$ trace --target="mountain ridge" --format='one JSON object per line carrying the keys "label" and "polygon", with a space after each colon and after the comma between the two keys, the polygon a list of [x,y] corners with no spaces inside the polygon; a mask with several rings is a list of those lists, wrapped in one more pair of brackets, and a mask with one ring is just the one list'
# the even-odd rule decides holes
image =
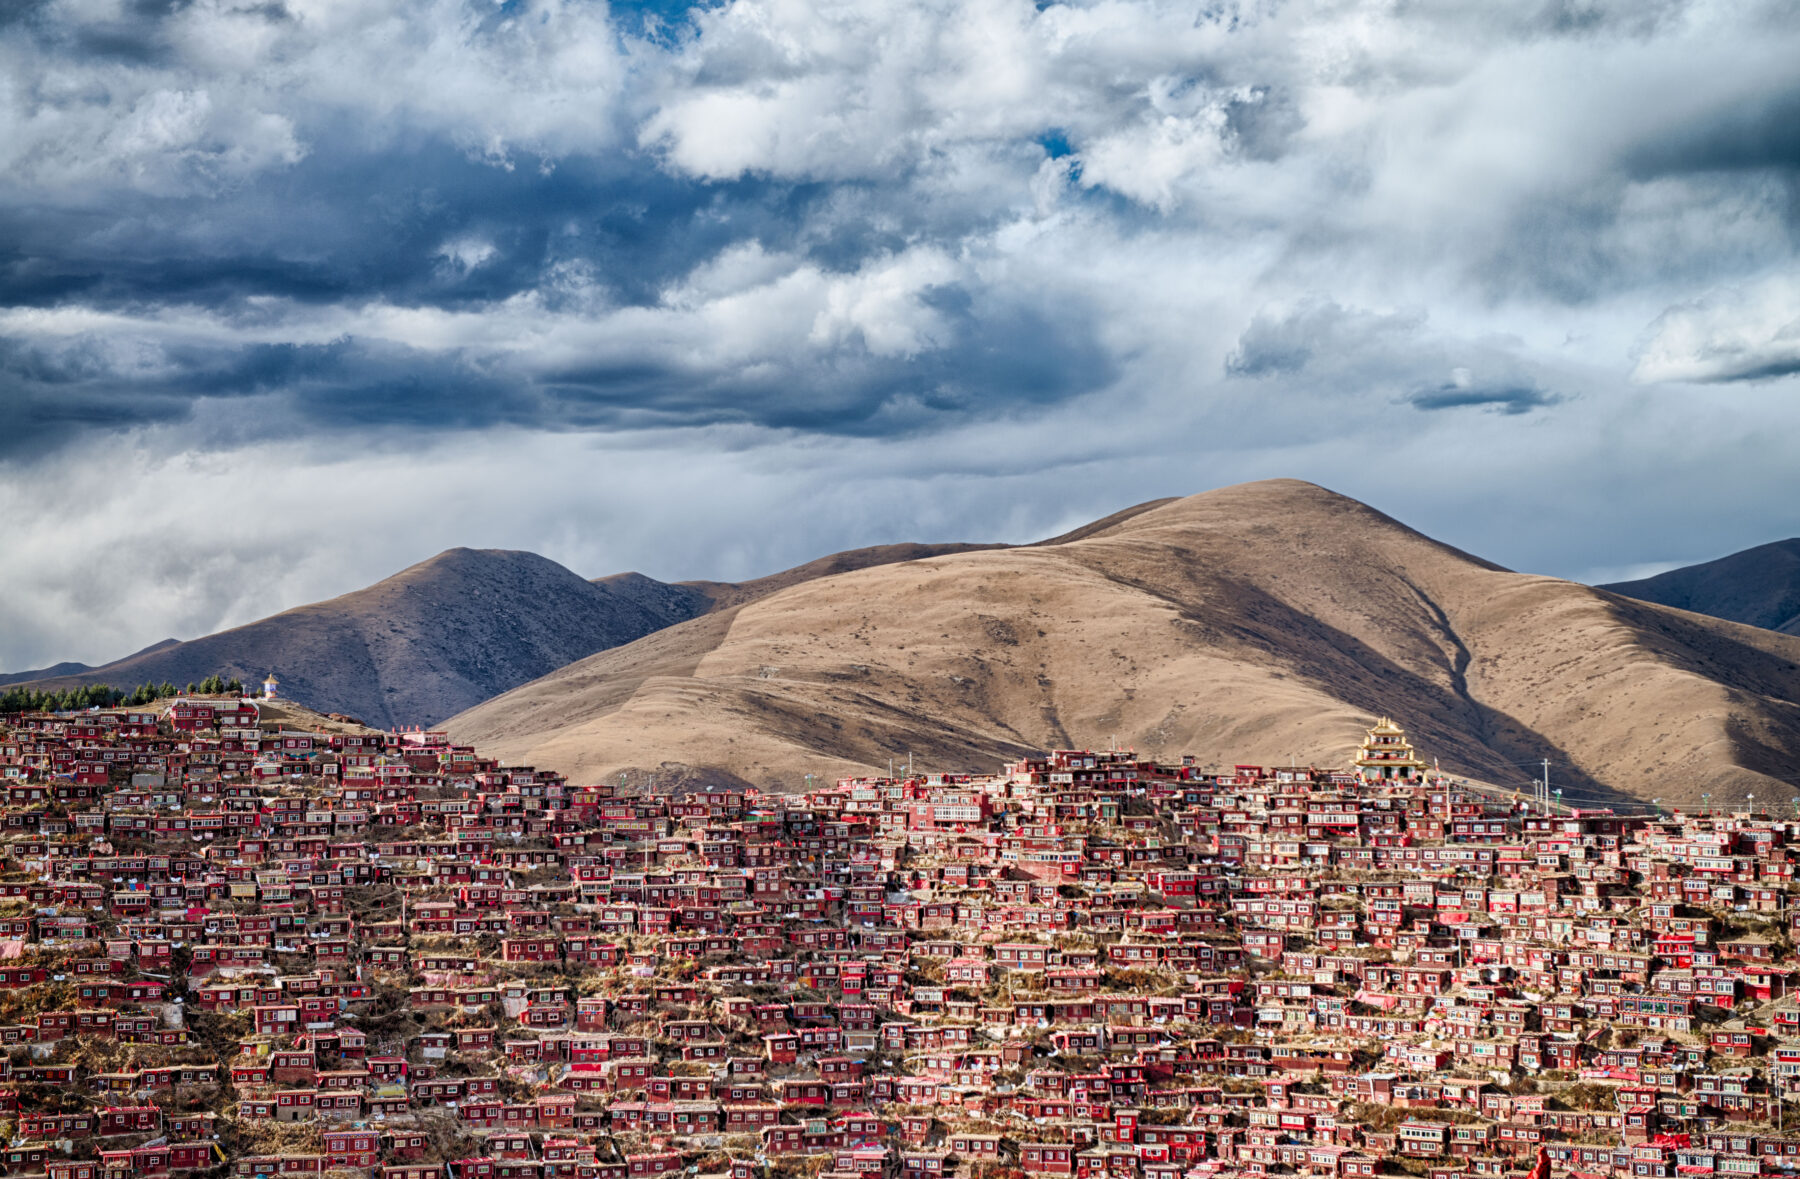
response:
{"label": "mountain ridge", "polygon": [[1051,746],[1104,746],[1115,736],[1144,752],[1274,762],[1294,756],[1340,765],[1373,716],[1391,713],[1462,774],[1521,786],[1529,774],[1517,764],[1549,757],[1571,800],[1613,801],[1766,786],[1779,761],[1800,751],[1800,640],[1657,607],[1558,579],[1515,573],[1426,536],[1368,506],[1307,483],[1280,480],[1220,489],[1146,508],[1060,543],[951,553],[818,577],[577,662],[450,719],[451,734],[509,758],[593,778],[634,771],[706,780],[792,785],[801,774],[871,773],[912,751],[940,769],[964,769]]}
{"label": "mountain ridge", "polygon": [[161,646],[71,675],[28,682],[28,686],[50,689],[101,681],[126,690],[143,681],[186,684],[219,672],[255,685],[273,671],[283,694],[321,710],[349,714],[376,726],[427,725],[562,665],[684,618],[681,595],[662,594],[651,579],[596,585],[544,557],[519,551],[452,548],[365,588],[172,646]]}
{"label": "mountain ridge", "polygon": [[[901,559],[991,546],[951,543],[886,545],[846,551],[743,583],[696,581],[667,583],[634,571],[585,579],[545,557],[518,550],[449,549],[362,589],[284,610],[259,620],[184,642],[168,639],[105,665],[66,663],[0,677],[0,685],[53,690],[97,682],[128,690],[141,682],[187,684],[218,673],[257,685],[273,671],[283,694],[319,709],[353,715],[376,726],[434,725],[452,714],[581,658],[711,611],[731,608],[812,577]],[[461,595],[485,593],[499,605],[472,613]]]}
{"label": "mountain ridge", "polygon": [[1790,538],[1752,547],[1717,559],[1666,571],[1651,577],[1607,584],[1600,588],[1633,598],[1793,635],[1800,635],[1800,538]]}
{"label": "mountain ridge", "polygon": [[112,663],[37,680],[0,680],[37,687],[198,680],[218,672],[255,683],[274,670],[288,698],[382,726],[447,723],[453,735],[508,757],[585,777],[635,771],[691,780],[791,784],[799,774],[868,773],[912,754],[956,770],[1054,746],[1103,745],[1118,737],[1148,753],[1273,762],[1300,755],[1337,765],[1374,715],[1392,713],[1458,773],[1516,785],[1545,756],[1572,800],[1608,801],[1766,788],[1800,752],[1800,640],[1615,592],[1512,571],[1423,534],[1370,506],[1299,480],[1272,480],[1135,505],[1037,543],[890,544],[844,551],[745,582],[663,582],[636,572],[586,579],[536,553],[452,548],[366,588],[183,643],[168,640]]}
{"label": "mountain ridge", "polygon": [[[12,673],[0,673],[0,687],[81,676],[96,670],[93,666],[75,661],[65,661],[48,667]],[[177,644],[181,641],[173,638],[165,638],[123,658],[130,659],[149,654]]]}

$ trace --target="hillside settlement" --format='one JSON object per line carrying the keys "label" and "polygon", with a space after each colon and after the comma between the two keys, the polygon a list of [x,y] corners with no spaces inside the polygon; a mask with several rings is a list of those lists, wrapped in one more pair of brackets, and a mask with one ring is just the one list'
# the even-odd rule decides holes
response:
{"label": "hillside settlement", "polygon": [[630,782],[575,784],[547,771],[503,766],[438,734],[272,721],[254,699],[181,697],[161,708],[14,715],[0,727],[0,1116],[5,1179],[305,1179],[332,1174],[367,1179],[1199,1179],[1206,1176],[1754,1176],[1800,1170],[1800,980],[1793,876],[1800,825],[1762,813],[1629,815],[1537,805],[1445,780],[1385,720],[1336,768],[1159,764],[1122,751],[1058,751],[988,772],[848,780],[800,794],[724,788],[662,795]]}

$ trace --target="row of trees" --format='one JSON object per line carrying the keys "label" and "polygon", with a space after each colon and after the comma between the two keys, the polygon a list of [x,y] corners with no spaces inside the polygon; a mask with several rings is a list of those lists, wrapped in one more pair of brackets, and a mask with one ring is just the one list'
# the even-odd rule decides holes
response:
{"label": "row of trees", "polygon": [[29,711],[66,711],[98,706],[111,706],[124,702],[126,695],[108,685],[94,684],[80,686],[60,691],[44,691],[16,686],[8,688],[0,697],[0,713],[17,713]]}
{"label": "row of trees", "polygon": [[[170,681],[158,685],[146,682],[128,693],[105,684],[82,685],[58,691],[49,691],[14,685],[0,694],[0,715],[37,711],[73,711],[92,707],[141,706],[181,694],[181,690]],[[186,693],[203,695],[242,694],[243,686],[240,680],[216,674],[198,683],[190,682],[186,687]]]}

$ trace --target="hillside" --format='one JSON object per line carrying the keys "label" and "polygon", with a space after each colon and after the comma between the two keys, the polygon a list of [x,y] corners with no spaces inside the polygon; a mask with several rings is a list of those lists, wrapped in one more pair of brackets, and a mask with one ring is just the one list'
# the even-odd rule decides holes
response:
{"label": "hillside", "polygon": [[775,574],[742,582],[687,581],[674,583],[674,587],[701,595],[707,603],[706,610],[725,609],[747,603],[782,589],[814,579],[881,565],[924,559],[941,555],[1008,547],[1000,544],[933,544],[901,543],[850,550],[829,555]]}
{"label": "hillside", "polygon": [[1131,507],[1065,534],[1020,546],[997,543],[899,543],[848,550],[825,556],[775,574],[743,582],[686,581],[674,583],[676,588],[691,590],[704,595],[713,611],[739,606],[803,582],[872,567],[962,553],[999,550],[1017,547],[1031,548],[1061,544],[1115,524],[1174,500],[1160,499]]}
{"label": "hillside", "polygon": [[1790,634],[1800,635],[1800,538],[1793,538],[1748,549],[1716,560],[1676,569],[1649,578],[1607,585],[1602,588],[1625,596]]}
{"label": "hillside", "polygon": [[548,559],[521,551],[452,549],[365,589],[281,613],[241,627],[156,649],[74,674],[36,681],[34,687],[60,687],[79,682],[106,682],[125,689],[146,681],[184,685],[218,672],[257,684],[272,670],[280,680],[282,694],[319,709],[351,715],[374,725],[430,724],[570,662],[692,616],[708,605],[704,596],[632,574],[592,583]]}
{"label": "hillside", "polygon": [[218,672],[254,685],[274,670],[285,696],[378,725],[434,725],[450,715],[581,658],[711,611],[729,608],[813,578],[898,561],[998,546],[963,544],[897,544],[845,551],[785,571],[743,583],[700,581],[665,583],[633,571],[585,581],[555,562],[528,552],[453,549],[362,590],[188,642],[167,640],[98,668],[71,662],[40,670],[0,675],[0,684],[59,690],[79,683],[107,683],[126,690],[144,682],[187,684]]}
{"label": "hillside", "polygon": [[1552,578],[1515,574],[1434,541],[1357,502],[1308,484],[1285,480],[1238,486],[1149,507],[1046,545],[959,552],[819,577],[707,614],[563,668],[451,719],[451,734],[512,760],[561,769],[586,781],[627,771],[698,780],[797,785],[801,775],[874,771],[908,755],[932,769],[984,768],[1023,751],[1119,742],[1156,755],[1197,754],[1203,762],[1303,760],[1340,765],[1374,714],[1394,714],[1447,769],[1506,784],[1525,781],[1524,764],[1548,756],[1569,801],[1760,793],[1800,755],[1800,640],[1681,613]]}
{"label": "hillside", "polygon": [[[68,661],[45,668],[9,673],[0,673],[0,687],[50,680],[68,681],[72,682],[81,679],[94,670],[91,666],[78,662]],[[171,638],[151,645],[127,658],[149,654],[175,644],[179,641]]]}
{"label": "hillside", "polygon": [[75,677],[79,677],[93,669],[88,665],[72,661],[66,661],[49,667],[9,673],[0,673],[0,687],[30,683],[37,681]]}

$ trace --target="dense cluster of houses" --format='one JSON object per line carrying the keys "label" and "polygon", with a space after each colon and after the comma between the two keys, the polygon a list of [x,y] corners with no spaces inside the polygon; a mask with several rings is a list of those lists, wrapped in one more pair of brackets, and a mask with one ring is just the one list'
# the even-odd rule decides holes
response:
{"label": "dense cluster of houses", "polygon": [[656,795],[498,763],[435,733],[275,725],[250,700],[179,698],[163,710],[21,715],[0,731],[0,1048],[0,1176],[125,1179],[203,1172],[255,1179],[351,1174],[368,1179],[654,1179],[681,1174],[859,1179],[1192,1179],[1216,1175],[1618,1176],[1755,1175],[1800,1171],[1800,1106],[1782,1103],[1800,1069],[1792,881],[1799,827],[1761,814],[1637,816],[1538,807],[1433,775],[1390,721],[1376,726],[1346,769],[1158,764],[1124,752],[1060,751],[983,774],[857,779],[797,795],[726,789]]}

